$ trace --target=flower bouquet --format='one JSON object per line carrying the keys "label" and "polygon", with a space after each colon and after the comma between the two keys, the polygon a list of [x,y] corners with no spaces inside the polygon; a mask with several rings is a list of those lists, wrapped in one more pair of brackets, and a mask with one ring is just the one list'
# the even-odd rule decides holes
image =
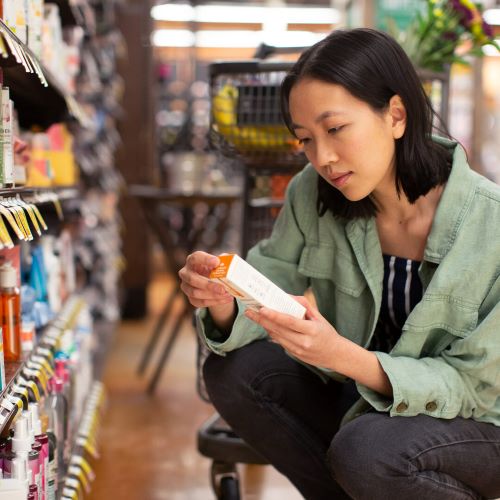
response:
{"label": "flower bouquet", "polygon": [[389,21],[389,30],[403,47],[416,67],[439,72],[445,71],[452,63],[468,64],[465,57],[469,55],[482,56],[482,46],[491,45],[500,51],[500,47],[494,38],[493,31],[483,18],[480,5],[470,0],[426,0],[426,6],[424,10],[418,13],[414,20],[405,31],[399,30],[394,22]]}

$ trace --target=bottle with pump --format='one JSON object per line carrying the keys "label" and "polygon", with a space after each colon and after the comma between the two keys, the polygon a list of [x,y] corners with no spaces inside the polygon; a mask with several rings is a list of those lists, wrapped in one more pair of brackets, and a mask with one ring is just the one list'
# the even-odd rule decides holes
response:
{"label": "bottle with pump", "polygon": [[21,348],[21,325],[20,321],[21,317],[19,289],[17,287],[17,274],[16,270],[9,262],[0,266],[0,298],[2,314],[2,329],[3,339],[4,357],[6,361],[20,361],[22,353]]}

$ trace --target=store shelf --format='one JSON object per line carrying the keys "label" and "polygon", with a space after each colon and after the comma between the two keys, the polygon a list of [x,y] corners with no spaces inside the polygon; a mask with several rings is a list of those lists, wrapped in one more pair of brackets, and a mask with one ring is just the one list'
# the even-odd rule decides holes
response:
{"label": "store shelf", "polygon": [[[44,332],[37,343],[37,347],[46,345],[53,343],[54,331],[60,332],[60,336],[66,328],[72,328],[82,305],[81,300],[75,295],[69,298],[61,310],[58,316],[45,327]],[[8,362],[5,363],[6,381],[6,386],[0,394],[0,405],[10,396],[13,388],[20,375],[22,375],[27,363],[30,359],[32,352],[21,362],[12,363]],[[8,430],[18,411],[18,407],[14,405],[12,409],[7,415],[3,415],[0,424],[0,434],[4,434]]]}
{"label": "store shelf", "polygon": [[94,380],[85,401],[84,409],[78,423],[71,445],[71,454],[67,470],[64,478],[62,482],[63,487],[59,490],[58,497],[62,500],[76,498],[80,498],[83,492],[89,493],[90,489],[90,483],[94,480],[95,476],[89,464],[88,458],[98,459],[98,455],[96,447],[97,437],[96,435],[99,430],[100,416],[105,405],[106,396],[104,385],[99,380]]}
{"label": "store shelf", "polygon": [[79,196],[79,188],[76,186],[71,185],[71,186],[38,187],[26,187],[4,188],[0,188],[0,197],[8,196],[25,195],[31,195],[47,193],[55,193],[60,200],[67,199],[75,198]]}
{"label": "store shelf", "polygon": [[65,90],[60,81],[41,63],[27,46],[21,42],[17,36],[0,19],[0,34],[5,42],[5,46],[8,51],[8,56],[0,55],[0,66],[3,76],[3,84],[9,88],[18,114],[20,126],[28,129],[34,126],[44,129],[55,123],[66,121],[72,116],[82,124],[87,125],[88,121],[79,105],[71,94]]}
{"label": "store shelf", "polygon": [[22,370],[23,364],[22,362],[5,362],[5,379],[6,385],[0,393],[0,401],[4,397],[7,392],[11,389],[13,382],[20,372]]}

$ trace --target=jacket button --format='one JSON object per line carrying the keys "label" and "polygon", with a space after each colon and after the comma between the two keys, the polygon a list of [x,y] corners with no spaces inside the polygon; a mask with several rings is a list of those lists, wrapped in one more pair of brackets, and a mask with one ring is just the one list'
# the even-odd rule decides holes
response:
{"label": "jacket button", "polygon": [[405,412],[408,408],[408,405],[406,403],[402,402],[401,403],[400,402],[396,408],[396,411],[399,413]]}
{"label": "jacket button", "polygon": [[430,402],[428,402],[425,407],[426,410],[432,412],[436,410],[437,409],[437,405],[436,402],[432,401]]}

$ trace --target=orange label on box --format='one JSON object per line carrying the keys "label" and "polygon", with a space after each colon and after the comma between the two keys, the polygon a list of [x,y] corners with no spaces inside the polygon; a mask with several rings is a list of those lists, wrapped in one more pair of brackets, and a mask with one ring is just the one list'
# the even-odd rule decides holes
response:
{"label": "orange label on box", "polygon": [[223,278],[227,276],[227,273],[234,256],[234,254],[223,255],[219,256],[220,262],[218,266],[212,270],[209,277],[212,279]]}

